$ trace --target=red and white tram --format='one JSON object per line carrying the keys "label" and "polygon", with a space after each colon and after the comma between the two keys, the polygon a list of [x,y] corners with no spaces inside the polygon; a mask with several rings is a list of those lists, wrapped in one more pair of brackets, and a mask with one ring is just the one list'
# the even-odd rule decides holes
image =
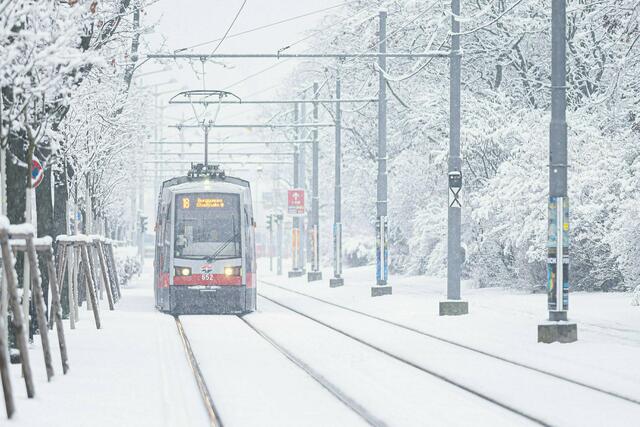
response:
{"label": "red and white tram", "polygon": [[256,263],[254,225],[249,181],[227,176],[218,166],[194,165],[187,176],[174,178],[164,182],[159,195],[156,226],[155,269],[155,295],[156,305],[159,310],[174,314],[234,314],[254,311],[256,306]]}

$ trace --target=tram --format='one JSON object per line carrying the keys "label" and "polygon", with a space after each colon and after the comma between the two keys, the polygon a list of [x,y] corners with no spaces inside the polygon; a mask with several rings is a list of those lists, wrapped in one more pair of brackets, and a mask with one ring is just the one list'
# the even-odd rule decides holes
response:
{"label": "tram", "polygon": [[239,178],[227,176],[218,165],[193,165],[187,176],[173,178],[164,182],[158,196],[154,269],[154,285],[156,307],[161,311],[173,314],[239,314],[254,311],[256,307],[256,264],[254,223],[249,182]]}

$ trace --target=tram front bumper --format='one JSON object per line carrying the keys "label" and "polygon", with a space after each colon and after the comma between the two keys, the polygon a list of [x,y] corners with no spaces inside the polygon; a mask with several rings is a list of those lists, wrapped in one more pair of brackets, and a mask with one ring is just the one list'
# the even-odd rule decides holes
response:
{"label": "tram front bumper", "polygon": [[174,314],[239,314],[247,312],[246,301],[246,286],[213,286],[209,285],[201,286],[186,286],[182,285],[178,286],[175,285],[170,287],[171,312]]}

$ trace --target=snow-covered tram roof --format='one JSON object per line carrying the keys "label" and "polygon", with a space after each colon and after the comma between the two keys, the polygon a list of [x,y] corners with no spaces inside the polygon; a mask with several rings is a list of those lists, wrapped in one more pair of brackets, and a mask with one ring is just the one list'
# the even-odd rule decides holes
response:
{"label": "snow-covered tram roof", "polygon": [[163,182],[161,193],[162,199],[166,202],[175,194],[190,192],[222,192],[241,193],[248,192],[250,188],[249,182],[240,178],[227,176],[214,177],[210,176],[205,176],[193,177],[184,176],[173,178]]}

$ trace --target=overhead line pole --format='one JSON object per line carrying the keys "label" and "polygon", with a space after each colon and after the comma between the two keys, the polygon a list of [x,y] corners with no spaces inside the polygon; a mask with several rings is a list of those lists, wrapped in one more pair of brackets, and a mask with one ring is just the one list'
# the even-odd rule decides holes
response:
{"label": "overhead line pole", "polygon": [[[306,144],[301,144],[300,146],[299,161],[299,170],[300,176],[299,178],[300,188],[304,190],[305,198],[305,214],[299,217],[300,235],[300,258],[299,260],[303,275],[306,271],[307,249],[307,236],[308,238],[307,229],[309,223],[308,219],[306,202],[307,194],[306,163]],[[300,103],[300,115],[298,123],[305,124],[306,118],[306,103]],[[298,132],[301,134],[301,128],[298,128]],[[312,145],[314,142],[312,138]]]}
{"label": "overhead line pole", "polygon": [[451,33],[450,84],[450,125],[448,171],[449,200],[448,205],[448,234],[447,257],[447,300],[439,302],[439,315],[463,315],[468,313],[468,303],[461,300],[460,291],[461,273],[463,258],[461,243],[461,220],[462,202],[459,197],[462,187],[462,165],[460,144],[461,122],[461,62],[460,39],[460,23],[457,19],[460,15],[460,0],[451,0]]}
{"label": "overhead line pole", "polygon": [[[302,218],[298,215],[294,215],[292,222],[292,242],[291,246],[292,250],[292,265],[291,269],[288,273],[288,278],[298,277],[304,275],[304,265],[301,265],[302,255],[301,234],[302,236],[301,225]],[[294,189],[300,188],[300,150],[298,145],[295,145],[294,151],[293,184]],[[295,102],[294,109],[294,122],[299,124],[300,116],[300,104]],[[295,134],[296,142],[298,142],[300,137],[300,128],[295,128]]]}
{"label": "overhead line pole", "polygon": [[[312,232],[311,236],[312,240],[312,255],[311,270],[307,276],[308,282],[322,280],[322,273],[320,270],[320,255],[319,230],[320,226],[319,215],[319,154],[318,131],[318,127],[314,126],[312,132],[313,145],[312,160],[312,209],[311,222]],[[319,117],[319,109],[318,102],[313,102],[313,124],[317,126]],[[318,99],[319,85],[315,81],[313,87],[314,95],[314,99]]]}
{"label": "overhead line pole", "polygon": [[334,262],[334,277],[330,279],[330,287],[334,288],[344,285],[344,279],[341,277],[342,273],[342,234],[341,211],[341,171],[342,165],[341,142],[341,80],[338,68],[337,70],[335,93],[335,155],[334,164],[335,170],[334,177],[335,181],[334,190],[334,216],[333,235],[334,243],[333,248]]}
{"label": "overhead line pole", "polygon": [[571,343],[577,340],[577,323],[568,321],[569,283],[569,209],[568,186],[568,143],[566,113],[566,2],[562,0],[552,0],[552,93],[551,118],[549,138],[549,178],[547,259],[547,305],[549,322],[538,325],[538,342],[550,343],[555,342]]}
{"label": "overhead line pole", "polygon": [[387,182],[387,115],[386,80],[385,76],[386,68],[386,26],[387,11],[379,11],[379,20],[378,43],[380,56],[378,56],[379,80],[378,123],[377,186],[376,219],[376,284],[371,287],[371,296],[377,296],[388,295],[392,293],[392,289],[388,282],[388,234],[387,199],[388,195]]}

